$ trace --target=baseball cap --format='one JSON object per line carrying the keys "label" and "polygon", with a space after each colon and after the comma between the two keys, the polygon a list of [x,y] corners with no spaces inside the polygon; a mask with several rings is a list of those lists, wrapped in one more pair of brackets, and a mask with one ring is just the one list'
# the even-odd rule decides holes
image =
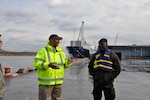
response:
{"label": "baseball cap", "polygon": [[49,36],[49,40],[54,38],[57,39],[62,40],[63,38],[55,34],[53,34]]}

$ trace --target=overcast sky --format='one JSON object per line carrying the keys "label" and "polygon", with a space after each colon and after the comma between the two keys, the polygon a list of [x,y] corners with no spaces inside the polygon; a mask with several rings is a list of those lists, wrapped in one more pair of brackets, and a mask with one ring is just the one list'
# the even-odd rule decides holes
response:
{"label": "overcast sky", "polygon": [[3,44],[2,49],[14,51],[36,51],[45,46],[46,43],[50,34],[55,33],[63,37],[63,39],[60,44],[64,48],[69,45],[71,40],[75,39],[75,41],[78,37],[82,21],[84,21],[84,35],[87,42],[91,45],[96,45],[100,38],[107,38],[109,45],[130,45],[134,44],[139,45],[149,45],[150,41],[150,0],[0,0],[0,34],[2,35],[1,39],[3,40]]}

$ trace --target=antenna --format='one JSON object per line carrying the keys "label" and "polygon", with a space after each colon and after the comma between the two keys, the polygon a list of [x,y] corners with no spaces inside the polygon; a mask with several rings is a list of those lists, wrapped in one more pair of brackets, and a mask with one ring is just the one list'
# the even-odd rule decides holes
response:
{"label": "antenna", "polygon": [[118,37],[118,35],[117,33],[115,40],[115,45],[116,45]]}
{"label": "antenna", "polygon": [[74,29],[73,41],[75,40],[75,26]]}
{"label": "antenna", "polygon": [[96,49],[96,45],[95,40],[93,40],[94,44],[94,51]]}

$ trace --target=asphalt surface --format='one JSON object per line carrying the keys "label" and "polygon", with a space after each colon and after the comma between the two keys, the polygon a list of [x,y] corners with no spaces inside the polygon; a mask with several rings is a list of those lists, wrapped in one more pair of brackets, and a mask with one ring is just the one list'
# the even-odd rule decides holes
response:
{"label": "asphalt surface", "polygon": [[[70,68],[66,69],[65,73],[65,77],[63,87],[62,100],[93,100],[92,91],[93,87],[92,82],[92,80],[88,73],[88,69],[87,67],[88,61],[86,60],[81,60],[83,61],[78,61],[73,64]],[[121,73],[116,79],[114,83],[116,90],[116,100],[150,100],[150,91],[149,93],[150,85],[150,73],[134,71],[125,71],[125,70],[121,72]],[[38,100],[38,90],[37,79],[37,75],[36,71],[35,71],[24,74],[19,74],[19,76],[17,77],[11,78],[13,77],[5,77],[5,88],[6,100]]]}

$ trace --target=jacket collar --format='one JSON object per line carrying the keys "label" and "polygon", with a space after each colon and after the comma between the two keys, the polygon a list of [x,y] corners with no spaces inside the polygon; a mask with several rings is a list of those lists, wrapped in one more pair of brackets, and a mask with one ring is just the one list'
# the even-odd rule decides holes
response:
{"label": "jacket collar", "polygon": [[48,43],[46,45],[47,48],[55,52],[58,51],[56,52],[62,51],[62,49],[59,45],[55,48],[50,45],[48,41]]}

